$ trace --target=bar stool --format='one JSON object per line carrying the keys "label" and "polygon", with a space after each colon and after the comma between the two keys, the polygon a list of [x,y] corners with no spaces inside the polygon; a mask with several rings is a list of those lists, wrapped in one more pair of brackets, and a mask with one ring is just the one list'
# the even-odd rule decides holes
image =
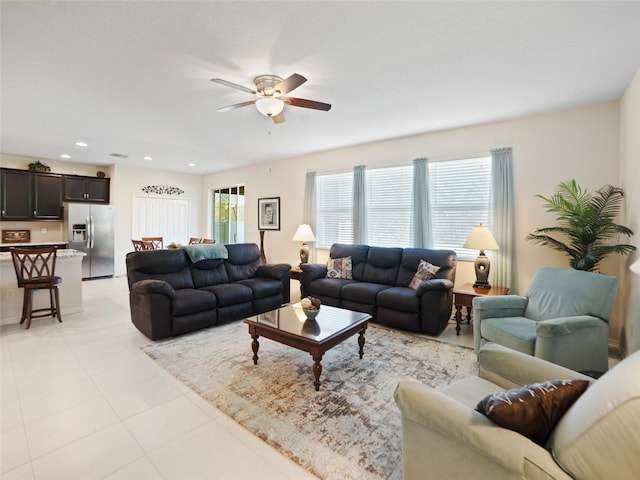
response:
{"label": "bar stool", "polygon": [[[57,317],[58,321],[62,322],[60,309],[59,294],[59,286],[62,282],[62,278],[55,275],[55,267],[57,255],[56,247],[27,249],[14,248],[10,249],[17,280],[18,287],[24,289],[22,316],[20,322],[25,324],[25,329],[29,329],[32,318]],[[39,289],[49,289],[50,308],[33,309],[33,292]]]}

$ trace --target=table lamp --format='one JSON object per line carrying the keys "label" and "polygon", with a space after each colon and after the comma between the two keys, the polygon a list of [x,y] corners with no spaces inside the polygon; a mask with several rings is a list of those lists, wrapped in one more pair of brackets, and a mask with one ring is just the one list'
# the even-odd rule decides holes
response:
{"label": "table lamp", "polygon": [[301,224],[298,228],[292,240],[303,242],[299,252],[300,254],[301,264],[308,263],[309,250],[307,242],[315,241],[316,239],[313,232],[311,228],[308,224]]}
{"label": "table lamp", "polygon": [[474,265],[476,277],[476,281],[473,286],[474,288],[491,289],[488,279],[490,268],[490,260],[485,254],[484,250],[499,250],[499,247],[492,234],[489,228],[485,225],[480,224],[474,227],[472,231],[464,245],[464,248],[480,250],[479,256],[475,260]]}

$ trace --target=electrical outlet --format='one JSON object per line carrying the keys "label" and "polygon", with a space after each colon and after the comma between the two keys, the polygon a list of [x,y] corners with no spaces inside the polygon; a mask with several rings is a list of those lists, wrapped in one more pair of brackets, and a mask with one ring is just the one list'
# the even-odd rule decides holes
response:
{"label": "electrical outlet", "polygon": [[9,299],[13,299],[15,296],[15,290],[13,289],[7,289],[6,292],[6,298]]}

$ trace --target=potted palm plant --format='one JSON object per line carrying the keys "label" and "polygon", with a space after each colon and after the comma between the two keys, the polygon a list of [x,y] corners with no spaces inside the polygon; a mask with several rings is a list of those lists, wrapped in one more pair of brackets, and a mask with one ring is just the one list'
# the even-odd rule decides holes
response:
{"label": "potted palm plant", "polygon": [[[556,214],[557,226],[541,228],[527,236],[527,240],[537,244],[548,246],[569,256],[571,267],[578,270],[597,271],[600,262],[608,255],[614,253],[626,255],[634,251],[636,247],[629,244],[617,243],[622,236],[630,237],[634,234],[629,228],[615,223],[614,220],[620,209],[624,195],[623,189],[609,185],[605,185],[593,194],[579,186],[574,179],[560,183],[555,193],[549,197],[535,195],[544,201],[545,211]],[[549,234],[560,234],[566,242],[552,236]]]}

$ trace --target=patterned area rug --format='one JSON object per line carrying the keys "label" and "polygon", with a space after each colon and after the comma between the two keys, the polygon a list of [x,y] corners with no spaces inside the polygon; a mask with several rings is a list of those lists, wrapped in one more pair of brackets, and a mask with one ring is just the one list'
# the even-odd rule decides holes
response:
{"label": "patterned area rug", "polygon": [[246,324],[239,322],[202,331],[146,346],[144,351],[175,376],[234,420],[321,479],[359,480],[384,479],[401,479],[401,454],[400,413],[393,399],[393,393],[401,377],[410,376],[434,387],[477,373],[476,357],[471,349],[443,343],[423,336],[389,329],[370,323],[365,338],[364,357],[361,361],[358,356],[357,335],[328,351],[323,358],[320,392],[314,391],[311,355],[261,337],[258,366],[253,366],[250,336]]}

